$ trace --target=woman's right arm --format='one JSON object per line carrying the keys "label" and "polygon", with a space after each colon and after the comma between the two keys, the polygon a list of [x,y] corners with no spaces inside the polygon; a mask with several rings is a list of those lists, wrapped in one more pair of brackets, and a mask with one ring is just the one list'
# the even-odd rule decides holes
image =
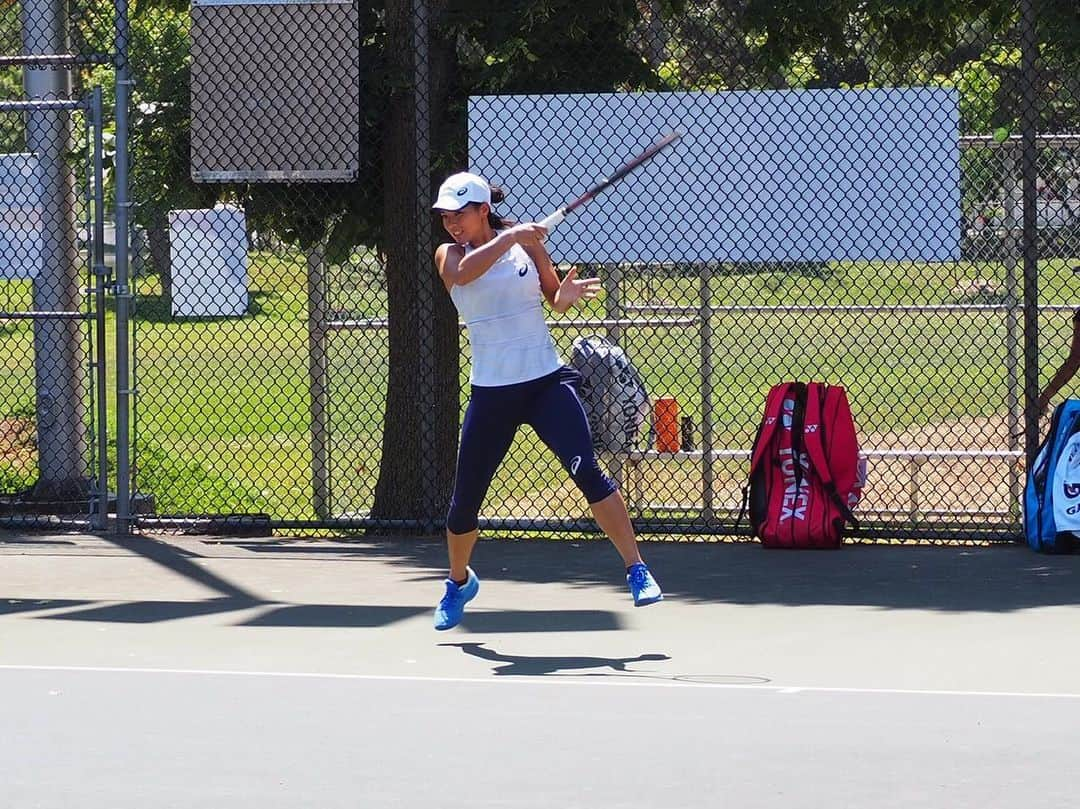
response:
{"label": "woman's right arm", "polygon": [[546,234],[547,230],[535,223],[523,223],[515,226],[499,233],[496,238],[471,252],[466,257],[461,246],[450,244],[440,245],[436,252],[435,260],[441,277],[448,290],[455,285],[465,285],[480,277],[497,262],[500,257],[516,243],[526,247],[533,245],[538,245]]}
{"label": "woman's right arm", "polygon": [[449,293],[454,283],[452,278],[456,277],[458,266],[463,256],[464,252],[460,245],[453,243],[445,243],[438,246],[436,250],[434,260],[440,277]]}

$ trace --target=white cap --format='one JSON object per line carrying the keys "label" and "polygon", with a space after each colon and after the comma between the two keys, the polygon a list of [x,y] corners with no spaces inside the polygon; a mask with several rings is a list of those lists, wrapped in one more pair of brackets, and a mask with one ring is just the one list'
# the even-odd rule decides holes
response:
{"label": "white cap", "polygon": [[435,203],[432,207],[437,210],[458,211],[469,203],[491,203],[491,188],[483,178],[471,173],[463,172],[452,175],[443,182],[439,189],[438,196]]}

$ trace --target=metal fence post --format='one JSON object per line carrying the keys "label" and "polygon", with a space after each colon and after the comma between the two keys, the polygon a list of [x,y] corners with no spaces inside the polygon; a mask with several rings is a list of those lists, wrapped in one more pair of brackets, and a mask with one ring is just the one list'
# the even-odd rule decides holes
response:
{"label": "metal fence post", "polygon": [[1039,381],[1038,261],[1036,198],[1037,148],[1036,144],[1037,114],[1035,86],[1038,50],[1035,27],[1035,16],[1033,0],[1020,0],[1021,52],[1021,166],[1023,217],[1021,240],[1023,260],[1024,314],[1024,352],[1025,432],[1027,468],[1031,468],[1039,441],[1039,417],[1037,402]]}
{"label": "metal fence post", "polygon": [[116,354],[116,411],[117,479],[116,532],[121,535],[129,533],[131,528],[131,467],[130,463],[131,437],[130,425],[132,388],[129,355],[130,304],[132,298],[128,277],[129,245],[129,147],[128,116],[130,91],[132,84],[128,59],[130,30],[128,16],[128,0],[116,0],[115,43],[116,64],[115,117],[115,242]]}
{"label": "metal fence post", "polygon": [[306,251],[308,328],[308,355],[310,414],[310,444],[312,459],[311,476],[313,491],[313,509],[318,519],[324,522],[330,518],[329,439],[327,414],[328,384],[326,340],[327,332],[327,288],[325,272],[325,248],[321,241]]}
{"label": "metal fence post", "polygon": [[97,437],[97,509],[93,517],[92,528],[104,531],[107,527],[108,501],[108,455],[107,414],[105,297],[108,272],[104,256],[104,217],[103,122],[102,88],[99,84],[93,88],[91,99],[93,170],[93,246],[92,267],[94,282],[95,306],[94,333]]}
{"label": "metal fence post", "polygon": [[[1025,299],[1019,288],[1017,272],[1019,261],[1019,227],[1022,216],[1017,216],[1016,180],[1018,176],[1018,164],[1015,145],[1008,140],[1001,148],[1005,194],[1004,198],[1005,204],[1003,220],[1004,232],[1002,243],[1004,249],[1006,312],[1006,435],[1007,446],[1010,451],[1016,451],[1019,447],[1019,436],[1023,410],[1021,397],[1020,364],[1019,352],[1021,341],[1019,327]],[[1019,469],[1014,462],[1009,468],[1010,511],[1018,514],[1021,493]]]}
{"label": "metal fence post", "polygon": [[[603,274],[602,286],[605,294],[605,319],[609,322],[606,330],[607,338],[612,344],[626,348],[622,345],[623,329],[621,323],[625,315],[622,300],[622,267],[618,262],[599,268]],[[609,472],[611,477],[620,488],[624,488],[624,480],[626,476],[624,459],[620,453],[616,452],[611,455],[609,462]]]}
{"label": "metal fence post", "polygon": [[701,384],[700,391],[701,399],[702,495],[702,519],[708,525],[714,521],[714,502],[713,485],[714,481],[713,390],[713,353],[712,292],[711,285],[713,274],[713,264],[707,261],[700,264],[700,307],[699,311]]}
{"label": "metal fence post", "polygon": [[422,514],[418,515],[427,533],[434,532],[436,520],[436,445],[437,415],[435,409],[436,352],[434,326],[436,314],[435,301],[435,274],[431,266],[432,244],[432,218],[430,209],[431,183],[430,128],[429,23],[428,0],[413,0],[414,85],[413,89],[415,158],[417,267],[419,368],[421,381],[418,398],[420,426],[421,504]]}

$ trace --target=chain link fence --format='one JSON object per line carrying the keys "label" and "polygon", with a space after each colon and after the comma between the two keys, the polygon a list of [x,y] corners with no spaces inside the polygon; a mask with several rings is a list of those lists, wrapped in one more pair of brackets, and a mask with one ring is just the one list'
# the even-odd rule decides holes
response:
{"label": "chain link fence", "polygon": [[[80,35],[93,27],[93,12],[30,0],[0,5],[0,225],[0,457],[0,524],[78,524],[104,528],[108,495],[104,459],[107,454],[105,392],[105,298],[103,196],[104,149],[102,136],[103,104],[98,68],[107,59]],[[99,20],[112,20],[111,8],[103,9]]]}
{"label": "chain link fence", "polygon": [[[1068,3],[959,5],[933,10],[877,2],[829,7],[749,2],[530,3],[493,9],[469,2],[196,2],[189,6],[149,2],[134,8],[117,63],[135,79],[122,146],[130,155],[130,313],[118,302],[117,328],[132,339],[114,407],[116,488],[138,527],[228,531],[317,528],[438,531],[452,486],[461,413],[468,400],[469,345],[430,256],[447,237],[429,207],[443,177],[469,167],[509,192],[498,212],[521,222],[542,218],[669,130],[684,132],[679,145],[569,218],[547,242],[557,268],[600,278],[601,296],[549,322],[564,361],[581,338],[600,337],[622,349],[640,375],[651,404],[624,441],[600,441],[601,464],[620,484],[639,529],[676,535],[735,534],[750,449],[769,385],[793,378],[845,385],[869,466],[861,512],[868,536],[1015,538],[1025,457],[1038,433],[1033,396],[1068,352],[1080,254],[1080,98],[1076,12]],[[588,508],[554,455],[523,427],[491,486],[481,516],[486,530],[592,531]],[[72,53],[112,53],[112,5],[72,11]],[[0,383],[0,403],[17,417],[27,458],[33,455],[33,392],[25,370],[8,370]],[[87,63],[73,71],[85,85],[107,82],[112,66]],[[24,326],[21,338],[3,333],[26,368],[33,355]],[[0,281],[12,302],[20,281]],[[33,485],[33,463],[17,488]]]}

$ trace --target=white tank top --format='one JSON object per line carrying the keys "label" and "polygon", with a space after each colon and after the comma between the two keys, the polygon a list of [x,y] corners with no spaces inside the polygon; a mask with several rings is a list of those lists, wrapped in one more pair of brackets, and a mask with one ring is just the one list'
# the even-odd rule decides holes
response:
{"label": "white tank top", "polygon": [[[450,295],[467,328],[472,351],[471,384],[484,387],[514,384],[542,377],[559,369],[562,365],[544,317],[539,275],[535,264],[522,247],[516,244],[508,250],[481,276],[468,284],[451,286]],[[466,245],[465,255],[474,249]]]}

